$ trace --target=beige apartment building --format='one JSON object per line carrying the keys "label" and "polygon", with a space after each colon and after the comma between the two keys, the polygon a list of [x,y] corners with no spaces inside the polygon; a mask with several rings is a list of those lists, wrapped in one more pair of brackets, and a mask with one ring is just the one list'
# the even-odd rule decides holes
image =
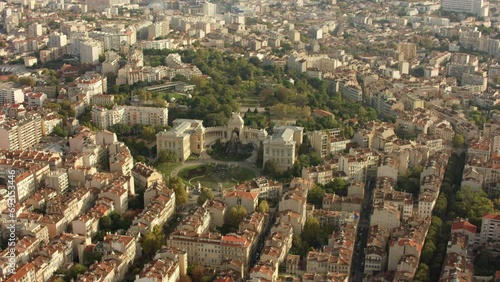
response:
{"label": "beige apartment building", "polygon": [[47,175],[45,179],[45,183],[46,187],[54,188],[54,189],[60,193],[64,193],[69,187],[69,179],[66,170],[62,169],[57,169],[59,170],[52,171]]}
{"label": "beige apartment building", "polygon": [[92,122],[101,128],[107,128],[115,124],[120,123],[126,124],[131,126],[136,124],[166,126],[168,125],[168,109],[166,108],[131,106],[117,106],[112,109],[108,109],[96,106],[92,108],[91,116],[92,114]]}
{"label": "beige apartment building", "polygon": [[40,140],[42,136],[42,119],[38,116],[33,116],[33,117],[18,121],[19,120],[9,119],[4,121],[0,126],[0,149],[15,150],[26,150],[31,148],[35,146]]}
{"label": "beige apartment building", "polygon": [[233,234],[222,235],[218,233],[207,233],[197,234],[196,232],[188,231],[183,231],[177,230],[172,233],[167,241],[167,247],[174,247],[183,250],[187,252],[188,260],[188,264],[197,264],[212,267],[220,270],[222,261],[226,259],[239,260],[248,268],[250,258],[251,240],[241,235]]}
{"label": "beige apartment building", "polygon": [[308,137],[310,141],[311,145],[315,151],[320,153],[321,157],[323,158],[332,154],[332,150],[331,141],[334,138],[338,138],[340,135],[340,129],[329,129],[314,131],[308,133]]}
{"label": "beige apartment building", "polygon": [[152,167],[140,162],[136,163],[131,171],[134,182],[137,188],[140,188],[147,189],[154,183],[163,181],[163,176],[157,171]]}

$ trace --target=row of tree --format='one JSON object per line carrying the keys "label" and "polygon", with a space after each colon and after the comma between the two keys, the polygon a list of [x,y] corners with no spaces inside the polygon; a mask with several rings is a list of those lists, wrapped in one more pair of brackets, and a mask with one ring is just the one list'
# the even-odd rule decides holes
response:
{"label": "row of tree", "polygon": [[493,212],[493,203],[483,191],[479,191],[467,186],[461,186],[462,176],[466,158],[466,154],[464,153],[459,156],[454,154],[450,157],[441,187],[440,193],[433,211],[432,223],[427,235],[425,243],[422,250],[420,264],[415,276],[415,281],[421,281],[423,282],[439,280],[442,266],[445,258],[448,241],[450,237],[452,221],[457,217],[466,218],[480,229],[482,217],[484,214]]}

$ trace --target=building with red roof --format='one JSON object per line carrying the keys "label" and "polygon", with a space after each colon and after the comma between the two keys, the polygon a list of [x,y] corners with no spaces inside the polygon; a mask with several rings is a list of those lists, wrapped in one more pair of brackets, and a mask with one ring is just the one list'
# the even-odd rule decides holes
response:
{"label": "building with red roof", "polygon": [[456,218],[458,219],[455,219],[452,225],[451,230],[452,234],[455,233],[463,233],[463,234],[468,236],[471,240],[475,238],[477,227],[469,222],[468,219]]}

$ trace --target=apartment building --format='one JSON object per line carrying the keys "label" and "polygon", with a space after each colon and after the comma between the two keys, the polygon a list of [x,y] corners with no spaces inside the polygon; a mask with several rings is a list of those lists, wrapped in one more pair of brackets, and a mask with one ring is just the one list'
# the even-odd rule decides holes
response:
{"label": "apartment building", "polygon": [[31,148],[38,144],[42,136],[42,120],[39,115],[35,115],[21,120],[7,119],[0,125],[0,149],[15,150],[26,150]]}
{"label": "apartment building", "polygon": [[398,266],[403,256],[407,256],[411,255],[418,259],[420,255],[422,248],[422,244],[410,238],[405,238],[401,239],[394,239],[389,242],[389,252],[388,265],[387,270],[397,270],[397,266]]}
{"label": "apartment building", "polygon": [[31,263],[27,263],[18,269],[17,270],[14,274],[8,277],[5,281],[6,282],[16,282],[20,281],[27,282],[35,282],[36,280],[36,269],[35,265]]}
{"label": "apartment building", "polygon": [[114,97],[113,95],[101,94],[96,94],[90,98],[90,102],[92,105],[101,106],[112,106],[115,104]]}
{"label": "apartment building", "polygon": [[206,201],[203,206],[204,208],[208,209],[209,213],[210,213],[211,219],[210,225],[213,227],[221,227],[224,225],[224,221],[226,213],[227,211],[228,213],[227,205],[224,201],[216,200],[209,200],[211,201]]}
{"label": "apartment building", "polygon": [[149,125],[168,126],[168,109],[166,108],[143,107],[131,106],[117,106],[109,110],[98,106],[94,106],[91,113],[92,115],[92,122],[101,128],[107,128],[115,124],[120,123],[131,125],[139,124],[144,125]]}
{"label": "apartment building", "polygon": [[258,203],[258,193],[254,192],[249,192],[245,191],[235,190],[236,191],[229,192],[225,194],[224,198],[226,202],[228,210],[231,210],[231,208],[241,205],[245,208],[247,212],[254,212],[257,207]]}
{"label": "apartment building", "polygon": [[305,223],[307,215],[306,209],[307,203],[307,198],[308,190],[303,187],[297,186],[292,188],[284,194],[281,200],[279,205],[280,217],[280,222],[284,221],[290,223],[294,226],[294,234],[300,234]]}
{"label": "apartment building", "polygon": [[[173,216],[175,209],[175,193],[163,185],[160,189],[154,188],[148,190],[148,199],[150,199],[145,206],[145,209],[132,221],[132,225],[128,232],[134,235],[140,234],[145,235],[153,231],[154,226],[162,226]],[[155,196],[151,197],[153,195],[157,195]],[[146,195],[145,200],[146,202]]]}
{"label": "apartment building", "polygon": [[282,194],[283,185],[276,181],[270,180],[265,177],[261,176],[261,177],[246,182],[239,185],[234,188],[238,190],[257,193],[259,199],[265,200],[270,199],[276,199],[276,200],[281,198]]}
{"label": "apartment building", "polygon": [[97,233],[99,225],[99,220],[103,217],[108,215],[114,210],[114,206],[113,202],[109,199],[103,198],[98,201],[87,213],[79,216],[74,220],[72,222],[72,233],[87,236],[91,238]]}
{"label": "apartment building", "polygon": [[[332,140],[340,136],[340,129],[325,129],[327,130],[313,131],[308,133],[308,137],[310,141],[312,147],[315,151],[320,153],[321,157],[323,158],[332,154],[335,154],[342,151],[341,146],[337,146],[333,147],[332,144]],[[345,145],[344,148],[345,150]]]}
{"label": "apartment building", "polygon": [[128,209],[128,203],[129,191],[132,191],[133,187],[133,182],[134,181],[130,182],[131,176],[121,176],[116,178],[113,182],[105,186],[103,190],[99,193],[98,198],[107,198],[112,200],[114,204],[115,210],[120,214],[124,212]]}
{"label": "apartment building", "polygon": [[80,62],[83,64],[87,64],[94,65],[99,63],[99,56],[102,52],[103,54],[103,49],[102,42],[95,40],[91,39],[87,39],[79,42],[80,56]]}
{"label": "apartment building", "polygon": [[[342,248],[340,247],[331,249],[327,247],[323,249],[323,252],[312,251],[307,254],[306,263],[307,268],[305,269],[309,273],[321,273],[319,274],[334,273],[349,274],[351,266],[352,255],[353,249],[346,247]],[[351,242],[352,245],[355,242]]]}
{"label": "apartment building", "polygon": [[358,196],[349,196],[345,197],[327,193],[324,197],[323,200],[322,208],[326,210],[339,211],[350,212],[354,211],[355,212],[361,212],[361,206],[364,199]]}
{"label": "apartment building", "polygon": [[478,16],[483,16],[488,17],[488,7],[486,3],[481,0],[467,0],[463,1],[457,0],[443,0],[442,5],[442,10],[463,13],[469,13],[474,14]]}
{"label": "apartment building", "polygon": [[390,234],[390,230],[377,225],[372,225],[369,229],[368,234],[367,245],[365,253],[365,263],[364,274],[372,274],[376,272],[384,271],[386,269],[388,257],[388,253],[386,250],[387,245]]}
{"label": "apartment building", "polygon": [[116,273],[115,280],[122,280],[130,267],[133,263],[136,258],[137,254],[138,245],[138,239],[131,236],[113,234],[109,234],[104,237],[102,248],[103,248],[103,261],[111,260],[115,260],[119,261],[118,266],[114,269]]}
{"label": "apartment building", "polygon": [[374,190],[373,197],[373,202],[374,206],[382,204],[387,203],[396,207],[400,213],[400,219],[406,220],[413,216],[413,209],[414,205],[412,193],[403,192],[395,190],[396,182],[394,179],[385,177],[378,177],[376,181],[376,186]]}
{"label": "apartment building", "polygon": [[345,174],[349,179],[351,181],[365,181],[366,175],[366,167],[367,165],[366,158],[353,156],[348,154],[343,154],[339,156],[339,170],[345,173]]}
{"label": "apartment building", "polygon": [[264,140],[263,145],[264,152],[263,161],[263,165],[269,160],[275,161],[281,170],[285,170],[293,166],[296,159],[296,152],[302,142],[303,134],[303,128],[294,126],[282,126],[273,128],[275,133]]}
{"label": "apartment building", "polygon": [[262,260],[261,258],[250,270],[249,275],[250,279],[254,280],[263,281],[269,281],[273,282],[277,281],[278,277],[278,269],[276,263],[272,261],[266,260]]}
{"label": "apartment building", "polygon": [[45,183],[46,187],[52,188],[59,192],[60,193],[64,193],[68,190],[69,186],[69,178],[67,173],[66,170],[62,169],[57,169],[59,170],[51,171],[45,178]]}
{"label": "apartment building", "polygon": [[490,243],[494,242],[498,242],[500,239],[500,214],[488,214],[483,216],[481,226],[481,231],[479,239],[479,243],[482,245],[486,245],[486,246]]}
{"label": "apartment building", "polygon": [[197,208],[192,208],[189,212],[190,215],[183,219],[178,225],[177,230],[182,231],[186,231],[197,233],[195,234],[200,234],[208,232],[211,220],[211,215],[208,209],[201,207],[195,207]]}
{"label": "apartment building", "polygon": [[395,205],[388,203],[385,203],[374,206],[373,212],[370,218],[370,226],[378,225],[383,228],[392,229],[400,226],[400,221],[401,213]]}
{"label": "apartment building", "polygon": [[469,247],[473,244],[476,230],[476,226],[471,224],[466,219],[456,218],[451,227],[451,235],[448,243],[444,262],[441,273],[440,280],[447,280],[456,279],[459,281],[473,281],[473,264],[468,255]]}
{"label": "apartment building", "polygon": [[179,263],[171,259],[167,258],[161,259],[156,259],[152,262],[145,265],[141,272],[136,276],[135,282],[175,282],[179,280],[180,274]]}
{"label": "apartment building", "polygon": [[134,182],[137,188],[147,189],[154,183],[163,181],[163,176],[157,171],[154,168],[143,163],[136,163],[131,171]]}
{"label": "apartment building", "polygon": [[198,234],[192,231],[185,231],[177,230],[171,233],[167,242],[167,247],[174,247],[183,250],[187,252],[188,260],[188,264],[196,264],[209,266],[217,269],[221,269],[221,264],[224,259],[230,259],[242,261],[247,270],[251,254],[250,250],[253,238],[248,238],[244,236],[232,233],[223,236],[223,235],[216,233],[206,233]]}
{"label": "apartment building", "polygon": [[120,265],[120,261],[115,259],[111,259],[104,261],[104,260],[100,262],[96,262],[89,267],[87,271],[83,274],[78,275],[77,280],[82,282],[101,281],[116,281],[117,273],[117,269]]}
{"label": "apartment building", "polygon": [[19,104],[23,103],[25,99],[24,96],[22,89],[14,88],[2,88],[4,89],[0,89],[0,105],[7,104]]}
{"label": "apartment building", "polygon": [[99,95],[107,92],[107,79],[106,77],[94,72],[87,72],[84,76],[75,78],[76,88],[82,91],[89,99],[96,95]]}

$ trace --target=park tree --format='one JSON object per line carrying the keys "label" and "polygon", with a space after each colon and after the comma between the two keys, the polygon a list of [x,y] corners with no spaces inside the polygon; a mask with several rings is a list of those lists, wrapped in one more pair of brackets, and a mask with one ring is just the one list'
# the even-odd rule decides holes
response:
{"label": "park tree", "polygon": [[273,179],[277,179],[281,177],[281,173],[277,162],[274,160],[269,160],[265,162],[262,172],[263,175],[269,177]]}
{"label": "park tree", "polygon": [[445,213],[447,209],[447,203],[448,203],[446,195],[442,192],[438,197],[436,204],[433,211],[435,214],[442,217]]}
{"label": "park tree", "polygon": [[186,190],[182,181],[179,177],[170,177],[168,182],[169,186],[172,190],[174,190],[176,198],[176,205],[181,205],[186,203],[188,199],[188,195]]}
{"label": "park tree", "polygon": [[309,161],[311,166],[315,166],[319,165],[323,163],[323,158],[321,156],[319,152],[314,151],[310,153],[310,159]]}
{"label": "park tree", "polygon": [[418,268],[416,272],[414,277],[414,281],[419,282],[426,282],[430,281],[430,270],[428,265],[424,263],[421,263]]}
{"label": "park tree", "polygon": [[154,105],[157,107],[167,107],[167,105],[168,105],[166,100],[160,97],[156,97],[154,100]]}
{"label": "park tree", "polygon": [[317,208],[321,208],[322,206],[323,199],[325,195],[325,191],[318,185],[317,185],[312,189],[310,190],[307,196],[307,202],[314,205]]}
{"label": "park tree", "polygon": [[153,141],[156,140],[156,131],[154,127],[155,126],[144,126],[142,130],[142,137],[147,140],[149,141]]}
{"label": "park tree", "polygon": [[205,276],[206,270],[204,266],[200,265],[194,265],[194,266],[189,268],[188,270],[188,274],[190,277],[192,281],[202,281],[203,277]]}
{"label": "park tree", "polygon": [[260,202],[257,209],[258,212],[265,213],[269,212],[269,205],[267,201],[265,200],[264,200]]}
{"label": "park tree", "polygon": [[146,157],[142,155],[138,155],[135,159],[134,157],[136,163],[137,162],[145,163],[147,162],[147,158]]}
{"label": "park tree", "polygon": [[477,226],[481,226],[482,217],[486,214],[493,212],[493,202],[489,199],[487,194],[483,191],[474,189],[468,186],[464,186],[456,193],[456,200],[452,207],[452,211],[456,213],[457,216],[469,219],[471,223]]}
{"label": "park tree", "polygon": [[301,236],[303,241],[306,242],[310,246],[316,247],[320,247],[322,244],[319,234],[321,234],[321,228],[319,222],[316,218],[310,216],[306,220]]}
{"label": "park tree", "polygon": [[427,240],[424,245],[423,249],[421,253],[421,262],[426,264],[428,265],[432,262],[434,255],[435,250],[436,252],[436,247],[434,243],[432,241],[428,240]]}
{"label": "park tree", "polygon": [[65,281],[72,281],[72,280],[76,281],[78,276],[78,275],[83,274],[87,271],[87,267],[84,266],[84,265],[77,263],[67,271],[65,277]]}
{"label": "park tree", "polygon": [[87,267],[91,265],[96,262],[100,262],[102,258],[102,253],[101,253],[97,251],[94,250],[90,251],[84,251],[83,256],[83,264]]}
{"label": "park tree", "polygon": [[464,136],[461,134],[457,134],[459,133],[455,134],[452,140],[453,147],[459,149],[459,148],[463,148],[465,142],[464,140]]}
{"label": "park tree", "polygon": [[61,126],[57,125],[58,126],[54,127],[52,134],[56,135],[57,136],[64,137],[68,137],[69,135],[68,131],[67,131],[63,128]]}
{"label": "park tree", "polygon": [[118,136],[121,136],[130,134],[131,130],[131,127],[125,124],[119,123],[118,123],[109,127],[109,130],[113,132]]}
{"label": "park tree", "polygon": [[157,225],[155,225],[152,231],[147,234],[146,235],[143,240],[142,244],[143,254],[147,257],[152,258],[156,253],[165,243],[165,236],[162,231],[161,227]]}
{"label": "park tree", "polygon": [[8,81],[9,81],[17,83],[19,80],[18,76],[16,75],[11,75],[8,77]]}
{"label": "park tree", "polygon": [[34,78],[27,76],[23,77],[21,77],[18,79],[18,83],[22,85],[20,86],[25,86],[34,87],[36,84],[36,82]]}
{"label": "park tree", "polygon": [[155,162],[158,165],[162,163],[170,162],[174,162],[177,160],[177,156],[174,151],[168,150],[161,150],[158,154],[156,159]]}
{"label": "park tree", "polygon": [[190,79],[190,83],[196,86],[197,89],[201,89],[206,87],[208,83],[208,81],[205,77],[201,76],[194,76]]}
{"label": "park tree", "polygon": [[200,195],[197,200],[198,205],[202,206],[207,200],[212,200],[214,197],[213,192],[210,188],[202,187]]}
{"label": "park tree", "polygon": [[99,228],[100,230],[109,231],[112,229],[113,224],[112,219],[108,216],[104,216],[100,218],[99,223]]}
{"label": "park tree", "polygon": [[347,194],[347,190],[348,186],[346,181],[344,179],[340,178],[335,178],[333,181],[326,184],[325,185],[325,190],[330,193],[334,193],[338,195],[346,196]]}
{"label": "park tree", "polygon": [[226,222],[228,225],[234,228],[237,228],[242,220],[243,220],[247,212],[246,208],[241,205],[237,205],[239,206],[232,207],[228,214]]}
{"label": "park tree", "polygon": [[302,257],[306,255],[309,248],[309,246],[307,242],[304,242],[300,236],[294,235],[292,241],[292,247],[289,252],[290,254],[299,255]]}

